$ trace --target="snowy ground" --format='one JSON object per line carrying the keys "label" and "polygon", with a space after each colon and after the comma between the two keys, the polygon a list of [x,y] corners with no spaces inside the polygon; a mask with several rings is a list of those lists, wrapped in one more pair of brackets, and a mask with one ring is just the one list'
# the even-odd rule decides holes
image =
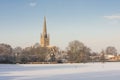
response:
{"label": "snowy ground", "polygon": [[0,80],[120,80],[120,63],[116,62],[117,63],[91,63],[81,64],[83,63],[79,64],[13,64],[15,65],[11,64],[0,64]]}

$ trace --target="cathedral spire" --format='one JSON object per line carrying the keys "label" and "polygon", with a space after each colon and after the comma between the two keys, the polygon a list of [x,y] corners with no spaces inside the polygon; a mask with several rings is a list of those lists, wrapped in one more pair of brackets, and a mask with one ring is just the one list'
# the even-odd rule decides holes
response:
{"label": "cathedral spire", "polygon": [[47,33],[46,22],[46,17],[44,15],[44,19],[43,30],[43,35],[46,35]]}
{"label": "cathedral spire", "polygon": [[44,16],[43,31],[43,33],[42,31],[40,42],[42,47],[45,47],[49,46],[49,40],[50,42],[49,35],[47,33],[46,21],[46,17]]}

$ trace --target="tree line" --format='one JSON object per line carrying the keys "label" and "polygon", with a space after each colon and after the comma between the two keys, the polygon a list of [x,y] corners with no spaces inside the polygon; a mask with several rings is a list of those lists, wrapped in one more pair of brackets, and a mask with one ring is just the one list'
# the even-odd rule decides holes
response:
{"label": "tree line", "polygon": [[82,63],[90,62],[103,61],[104,63],[105,59],[105,54],[116,55],[117,57],[118,53],[117,55],[117,50],[116,48],[112,46],[109,46],[105,49],[107,50],[102,50],[101,53],[94,52],[88,47],[83,43],[77,40],[76,40],[69,42],[69,43],[65,50],[64,51],[59,48],[55,46],[50,48],[46,47],[41,47],[40,44],[37,43],[33,46],[27,47],[23,49],[20,47],[12,48],[11,45],[6,44],[2,43],[0,45],[0,63],[13,63],[13,64],[17,63],[21,63],[38,62],[52,62],[61,63],[66,62],[77,63],[84,62]]}

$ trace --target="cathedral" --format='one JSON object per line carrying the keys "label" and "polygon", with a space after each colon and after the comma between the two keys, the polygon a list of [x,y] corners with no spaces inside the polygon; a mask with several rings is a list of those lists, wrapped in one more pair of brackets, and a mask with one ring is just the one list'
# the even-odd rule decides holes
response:
{"label": "cathedral", "polygon": [[47,55],[46,55],[45,59],[48,63],[48,60],[50,62],[54,62],[56,60],[62,58],[59,56],[63,55],[61,56],[66,56],[66,54],[61,53],[60,51],[59,53],[59,48],[55,46],[51,46],[50,43],[50,37],[48,33],[47,32],[46,19],[46,17],[44,17],[43,28],[43,30],[40,37],[40,45],[41,47],[45,47],[49,50]]}
{"label": "cathedral", "polygon": [[41,47],[49,47],[50,42],[50,38],[48,34],[47,33],[46,21],[46,17],[44,16],[43,31],[40,38],[40,43]]}

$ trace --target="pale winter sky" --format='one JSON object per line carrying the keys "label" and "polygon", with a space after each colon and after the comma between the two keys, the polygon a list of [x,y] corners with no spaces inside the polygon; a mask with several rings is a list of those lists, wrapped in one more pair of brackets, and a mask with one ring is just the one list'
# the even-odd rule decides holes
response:
{"label": "pale winter sky", "polygon": [[25,47],[30,46],[36,43],[36,42],[40,42],[40,33],[42,32],[43,22],[43,17],[46,16],[47,20],[47,26],[48,32],[50,35],[51,40],[50,38],[51,45],[55,45],[58,46],[63,49],[67,46],[70,41],[74,40],[78,40],[82,42],[89,47],[94,51],[100,51],[108,46],[115,46],[118,50],[120,53],[120,4],[120,0],[0,0],[0,35],[1,33],[0,39],[0,43],[6,43],[12,45],[12,47],[20,46],[24,48]]}

